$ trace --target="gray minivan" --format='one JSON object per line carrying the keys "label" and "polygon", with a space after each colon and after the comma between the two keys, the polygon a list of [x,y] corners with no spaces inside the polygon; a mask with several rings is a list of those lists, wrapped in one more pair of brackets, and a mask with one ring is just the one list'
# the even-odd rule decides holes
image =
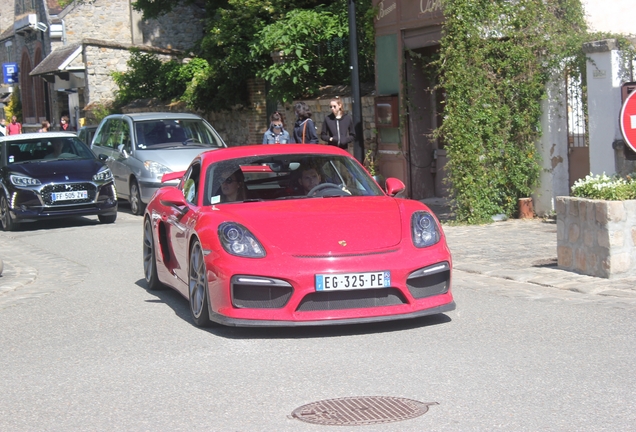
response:
{"label": "gray minivan", "polygon": [[196,156],[204,151],[227,147],[223,140],[210,124],[198,115],[185,113],[135,113],[109,115],[101,121],[94,136],[91,147],[96,154],[104,154],[108,156],[106,162],[114,176],[118,196],[129,201],[131,206],[131,212],[136,215],[143,215],[144,208],[156,190],[162,186],[161,181],[162,175],[169,172],[185,170]]}

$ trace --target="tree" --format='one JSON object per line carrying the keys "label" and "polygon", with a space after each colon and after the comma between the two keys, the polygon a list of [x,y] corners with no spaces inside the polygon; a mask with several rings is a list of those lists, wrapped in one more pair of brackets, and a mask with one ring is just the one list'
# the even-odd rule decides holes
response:
{"label": "tree", "polygon": [[[348,82],[348,53],[348,30],[346,26],[347,10],[346,0],[317,1],[312,0],[191,0],[181,0],[187,3],[196,3],[205,8],[205,35],[194,49],[197,57],[208,63],[206,68],[198,68],[182,97],[194,107],[209,110],[225,109],[238,104],[245,104],[247,99],[246,80],[259,76],[269,80],[275,96],[283,98],[311,95],[319,86],[329,84],[342,84]],[[364,0],[358,19],[364,22],[361,26],[361,65],[367,65],[364,69],[366,80],[372,79],[374,50],[371,0]],[[170,11],[178,2],[163,0],[139,0],[133,4],[137,10],[141,10],[145,18],[155,18]],[[271,58],[272,49],[276,51],[287,51],[296,55],[297,64],[293,63],[295,75],[288,80],[278,80],[279,69]],[[166,98],[166,93],[154,97]]]}

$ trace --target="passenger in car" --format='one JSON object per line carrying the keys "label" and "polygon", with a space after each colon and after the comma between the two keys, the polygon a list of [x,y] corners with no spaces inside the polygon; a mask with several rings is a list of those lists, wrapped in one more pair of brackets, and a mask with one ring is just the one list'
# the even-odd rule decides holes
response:
{"label": "passenger in car", "polygon": [[303,190],[303,193],[306,194],[312,189],[322,182],[322,178],[320,174],[319,170],[316,166],[309,164],[299,166],[300,173],[300,177],[298,180]]}
{"label": "passenger in car", "polygon": [[246,197],[246,190],[243,172],[239,169],[234,170],[231,169],[223,171],[221,175],[221,202],[245,201]]}

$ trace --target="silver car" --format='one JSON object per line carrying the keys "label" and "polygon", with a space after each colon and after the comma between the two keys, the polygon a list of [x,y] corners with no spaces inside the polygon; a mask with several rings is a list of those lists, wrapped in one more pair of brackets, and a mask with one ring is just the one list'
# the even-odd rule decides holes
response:
{"label": "silver car", "polygon": [[195,114],[179,113],[136,113],[134,114],[117,114],[108,116],[101,121],[94,136],[91,147],[96,154],[104,154],[109,157],[106,161],[114,176],[118,195],[130,202],[132,214],[143,215],[144,208],[156,190],[165,185],[160,182],[163,174],[186,169],[195,156],[204,151],[226,147],[224,141],[209,123]]}

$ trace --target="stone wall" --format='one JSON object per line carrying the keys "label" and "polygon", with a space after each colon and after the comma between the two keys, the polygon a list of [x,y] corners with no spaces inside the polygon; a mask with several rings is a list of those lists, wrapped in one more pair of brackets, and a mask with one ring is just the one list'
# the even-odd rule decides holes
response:
{"label": "stone wall", "polygon": [[131,10],[130,0],[95,0],[82,2],[76,1],[67,6],[60,15],[65,22],[67,43],[79,42],[86,38],[171,49],[188,50],[203,36],[204,28],[201,21],[204,14],[201,8],[193,4],[179,4],[169,13],[157,19],[142,19],[141,14]]}
{"label": "stone wall", "polygon": [[86,38],[91,38],[128,43],[132,43],[132,35],[129,0],[97,0],[84,2],[73,2],[60,14],[66,27],[67,44],[79,42]]}
{"label": "stone wall", "polygon": [[[130,58],[131,54],[130,49],[132,45],[103,42],[92,40],[84,40],[83,51],[84,63],[86,66],[86,83],[85,102],[87,106],[96,103],[106,104],[113,101],[117,87],[112,76],[112,72],[123,72],[128,70],[127,62]],[[166,61],[172,59],[178,52],[171,52],[167,50],[141,47],[136,47],[141,50],[153,53],[161,60]]]}
{"label": "stone wall", "polygon": [[195,42],[202,38],[204,34],[204,28],[203,17],[206,15],[204,9],[200,8],[195,4],[184,4],[180,3],[176,5],[172,11],[156,19],[144,20],[139,21],[138,24],[143,35],[143,44],[158,47],[183,50],[187,50],[191,49]]}
{"label": "stone wall", "polygon": [[[197,113],[207,119],[222,137],[229,146],[237,146],[262,143],[262,138],[269,125],[267,115],[265,85],[262,80],[251,80],[248,82],[250,98],[248,107],[239,107],[229,110],[207,113]],[[372,96],[362,97],[362,104],[364,143],[365,149],[376,149],[376,139],[374,101]],[[162,111],[183,112],[187,110],[183,104],[167,105],[157,101],[140,101],[124,108],[123,112],[155,112]],[[318,137],[321,130],[324,119],[330,113],[329,104],[330,98],[318,98],[302,101],[308,104],[312,111],[312,118],[316,124]],[[279,104],[278,111],[283,115],[285,128],[291,133],[295,122],[294,102],[290,104]],[[352,112],[351,97],[343,97],[345,111]],[[348,151],[353,152],[353,148],[351,144]]]}
{"label": "stone wall", "polygon": [[618,278],[636,275],[636,200],[622,201],[608,201],[569,197],[558,197],[556,202],[557,222],[557,254],[559,267],[569,270],[588,275],[606,278]]}

